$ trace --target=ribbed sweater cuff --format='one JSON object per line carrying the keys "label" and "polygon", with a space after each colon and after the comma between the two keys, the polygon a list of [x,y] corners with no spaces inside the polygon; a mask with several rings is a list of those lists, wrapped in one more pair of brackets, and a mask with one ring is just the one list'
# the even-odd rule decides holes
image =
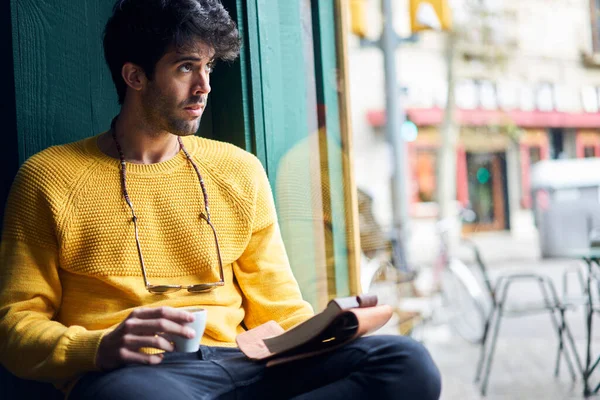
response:
{"label": "ribbed sweater cuff", "polygon": [[84,372],[98,370],[95,361],[98,348],[103,335],[108,331],[103,330],[95,331],[83,331],[76,333],[69,343],[66,353],[66,356],[68,364],[73,366],[79,373]]}

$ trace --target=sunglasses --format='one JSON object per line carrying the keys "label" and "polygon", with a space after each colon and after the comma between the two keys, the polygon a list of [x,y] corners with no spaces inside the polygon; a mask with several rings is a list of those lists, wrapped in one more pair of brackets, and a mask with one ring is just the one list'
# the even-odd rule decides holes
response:
{"label": "sunglasses", "polygon": [[112,136],[120,156],[121,170],[121,181],[124,197],[132,213],[132,220],[134,224],[135,239],[143,277],[145,286],[148,292],[155,294],[166,294],[175,292],[184,289],[192,293],[203,293],[211,291],[218,287],[224,286],[224,275],[221,254],[217,234],[213,224],[212,225],[208,204],[208,196],[203,179],[197,166],[191,158],[184,146],[180,137],[178,137],[179,144],[187,159],[193,167],[198,178],[202,191],[204,199],[205,213],[200,213],[200,218],[204,220],[210,227],[213,233],[219,266],[219,274],[220,280],[212,283],[203,283],[185,286],[183,285],[152,285],[148,280],[143,256],[139,238],[137,221],[138,219],[136,215],[126,187],[126,162],[115,132],[115,120],[112,121],[111,128]]}

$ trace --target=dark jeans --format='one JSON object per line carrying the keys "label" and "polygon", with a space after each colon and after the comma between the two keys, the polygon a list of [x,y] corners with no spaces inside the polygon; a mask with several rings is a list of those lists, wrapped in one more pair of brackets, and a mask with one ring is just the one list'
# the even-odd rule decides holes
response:
{"label": "dark jeans", "polygon": [[440,374],[428,352],[422,345],[407,337],[393,336],[372,336],[362,338],[331,353],[305,360],[268,368],[262,364],[248,361],[238,349],[202,346],[197,353],[167,353],[162,363],[154,366],[132,365],[106,373],[89,373],[80,380],[71,393],[68,400],[91,399],[122,400],[163,399],[167,400],[190,399],[343,399],[372,399],[433,400],[439,398],[441,387]]}

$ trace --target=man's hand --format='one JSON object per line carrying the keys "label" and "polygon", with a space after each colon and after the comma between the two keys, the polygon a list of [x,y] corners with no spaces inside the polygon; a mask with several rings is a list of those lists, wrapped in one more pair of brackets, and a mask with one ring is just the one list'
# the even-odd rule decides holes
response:
{"label": "man's hand", "polygon": [[193,314],[170,307],[162,307],[158,308],[142,308],[134,310],[115,330],[105,335],[100,342],[96,358],[96,365],[102,370],[112,370],[124,364],[134,363],[143,364],[159,364],[163,358],[162,354],[149,355],[138,352],[141,347],[150,347],[160,349],[169,352],[174,350],[174,346],[161,335],[166,334],[178,335],[187,338],[193,338],[195,334],[192,329],[181,325],[194,320]]}

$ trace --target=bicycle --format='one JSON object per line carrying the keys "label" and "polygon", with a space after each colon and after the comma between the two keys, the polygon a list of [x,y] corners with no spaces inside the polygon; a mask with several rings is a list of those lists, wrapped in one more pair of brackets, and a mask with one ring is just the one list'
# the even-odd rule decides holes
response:
{"label": "bicycle", "polygon": [[[444,314],[444,319],[458,335],[470,343],[479,344],[484,340],[486,325],[491,309],[491,305],[478,278],[469,266],[458,257],[452,254],[449,235],[455,219],[451,217],[436,222],[436,230],[440,248],[434,267],[434,282],[437,281],[438,289],[442,301],[441,310]],[[458,246],[470,246],[474,251],[476,262],[480,262],[479,253],[474,243],[462,237]],[[459,214],[460,220],[469,222],[473,220],[474,213],[470,210],[464,208]],[[485,286],[490,284],[488,276],[484,274],[483,279]]]}
{"label": "bicycle", "polygon": [[[433,288],[429,294],[421,293],[415,286],[415,281],[419,276],[420,270],[394,261],[401,259],[397,255],[397,243],[391,240],[392,258],[387,254],[381,258],[377,257],[369,259],[363,258],[362,268],[363,290],[377,292],[381,301],[394,306],[397,311],[403,309],[407,312],[419,313],[420,325],[438,324],[447,323],[463,338],[472,343],[481,343],[484,336],[484,329],[490,308],[487,304],[484,293],[475,275],[465,263],[451,254],[449,243],[449,233],[455,218],[447,218],[436,222],[436,234],[439,240],[439,250],[433,268]],[[461,210],[460,216],[462,220],[469,220],[472,214],[471,210]]]}
{"label": "bicycle", "polygon": [[[474,262],[480,275],[479,279],[470,267],[452,253],[449,245],[447,225],[441,221],[438,233],[441,245],[439,258],[441,266],[440,292],[444,301],[444,309],[448,323],[461,337],[470,342],[481,346],[480,356],[477,362],[475,382],[481,381],[481,394],[485,395],[502,316],[522,316],[548,312],[559,341],[559,350],[554,374],[558,376],[560,356],[563,352],[572,379],[575,379],[575,367],[565,345],[570,345],[570,349],[575,355],[577,365],[581,365],[574,350],[575,346],[573,337],[564,319],[564,306],[559,300],[552,280],[542,275],[530,272],[502,273],[492,282],[477,246],[472,241],[462,238],[460,245],[469,247],[474,256]],[[516,282],[531,282],[539,287],[542,299],[541,303],[528,303],[508,302],[509,287]]]}

